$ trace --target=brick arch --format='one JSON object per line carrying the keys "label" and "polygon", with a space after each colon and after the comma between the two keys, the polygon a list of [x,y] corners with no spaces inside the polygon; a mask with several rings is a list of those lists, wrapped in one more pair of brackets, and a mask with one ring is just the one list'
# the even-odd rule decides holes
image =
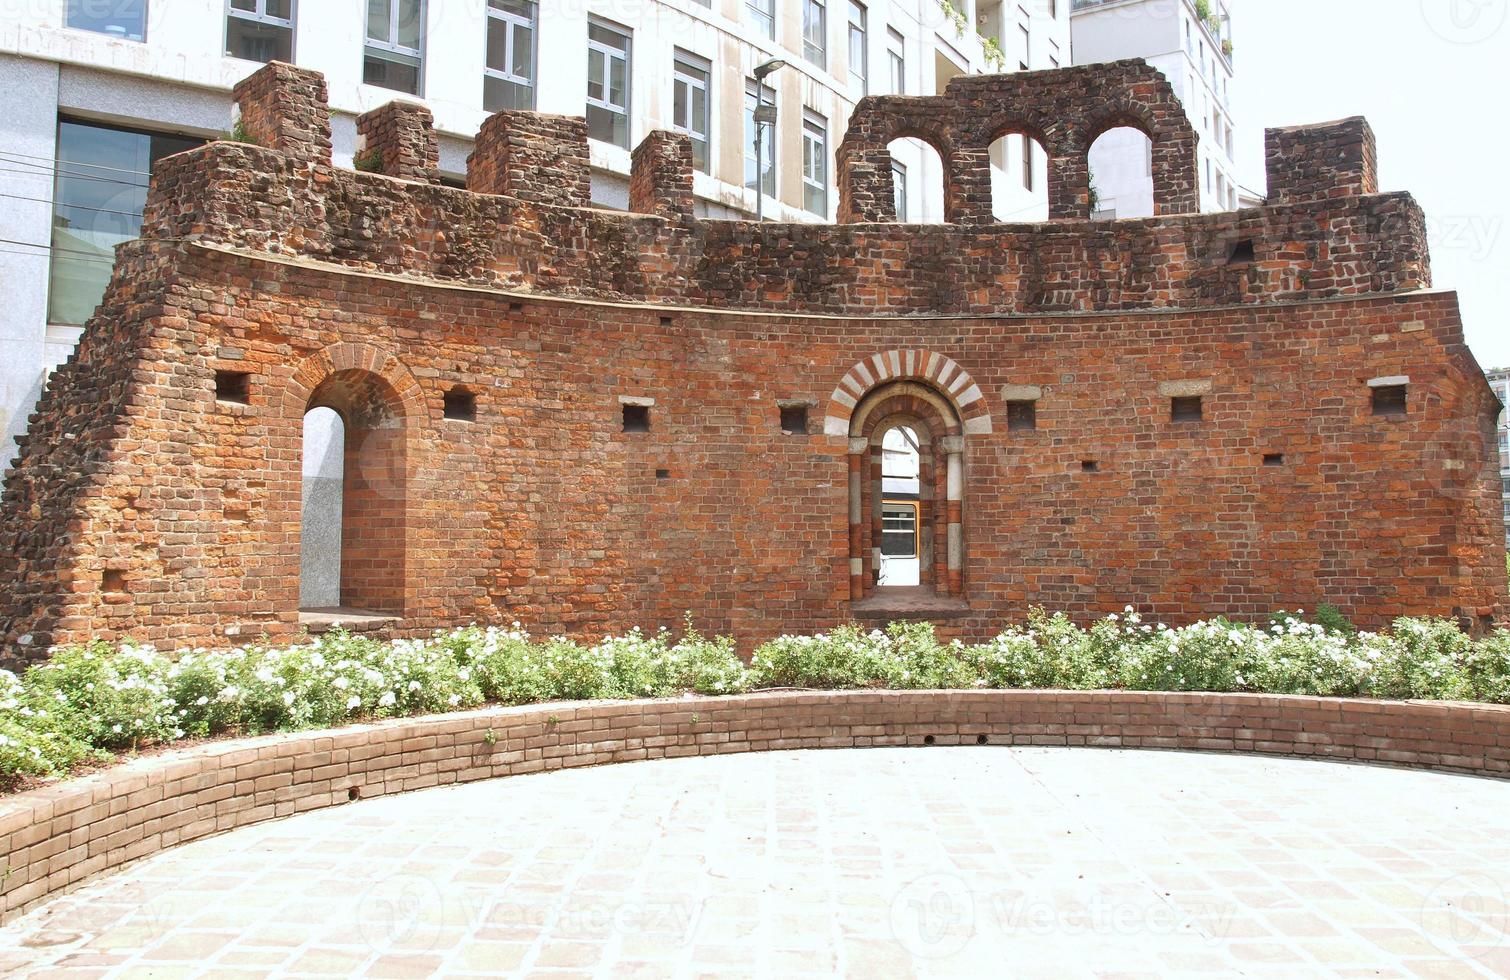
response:
{"label": "brick arch", "polygon": [[[1166,82],[1151,101],[1126,95],[1110,101],[1086,117],[1083,123],[1069,130],[1062,177],[1067,183],[1061,190],[1060,207],[1072,206],[1080,217],[1090,218],[1088,155],[1096,140],[1113,129],[1124,127],[1141,131],[1152,143],[1152,172],[1155,215],[1190,213],[1199,211],[1197,150],[1199,137]],[[1051,216],[1055,206],[1051,197]]]}
{"label": "brick arch", "polygon": [[[412,608],[414,589],[409,576],[414,481],[412,444],[417,430],[429,414],[416,378],[397,356],[366,343],[341,343],[308,356],[296,369],[285,392],[283,421],[290,434],[290,444],[297,447],[278,467],[284,485],[286,539],[298,543],[299,553],[289,556],[296,584],[301,578],[306,544],[303,510],[304,415],[312,408],[334,409],[344,422],[344,443],[341,457],[339,578],[341,606],[401,617]],[[323,561],[334,561],[328,551]]]}
{"label": "brick arch", "polygon": [[896,220],[888,143],[902,135],[925,139],[939,151],[945,166],[946,222],[976,224],[993,222],[988,146],[1013,124],[1031,131],[1050,154],[1050,219],[1088,220],[1090,216],[1088,153],[1097,126],[1108,119],[1135,119],[1154,141],[1155,202],[1158,215],[1198,211],[1196,133],[1166,77],[1147,62],[1135,59],[1063,69],[995,75],[962,75],[951,80],[942,96],[870,96],[857,103],[839,153],[840,222],[883,222]]}
{"label": "brick arch", "polygon": [[919,139],[938,152],[944,174],[945,222],[960,221],[966,191],[956,183],[957,159],[961,148],[957,131],[952,123],[953,103],[948,97],[866,96],[857,105],[837,155],[840,199],[840,222],[893,222],[897,220],[889,144],[900,139]]}
{"label": "brick arch", "polygon": [[981,388],[969,373],[949,357],[925,350],[899,349],[877,353],[855,364],[843,377],[829,399],[824,433],[848,437],[849,531],[849,572],[851,601],[859,601],[875,594],[880,570],[882,451],[880,441],[884,432],[905,420],[919,421],[930,434],[930,451],[923,461],[922,487],[927,498],[932,560],[920,565],[922,583],[940,596],[963,598],[965,556],[964,529],[965,478],[964,455],[967,436],[992,432],[991,419]]}
{"label": "brick arch", "polygon": [[968,135],[973,150],[961,155],[961,171],[971,167],[971,172],[962,172],[957,179],[969,189],[974,204],[973,212],[995,222],[995,194],[991,177],[990,148],[1005,136],[1022,135],[1035,140],[1047,156],[1046,179],[1047,197],[1052,201],[1058,187],[1062,184],[1061,161],[1072,158],[1074,144],[1068,129],[1059,122],[1036,110],[1020,108],[1014,105],[999,108],[972,127]]}
{"label": "brick arch", "polygon": [[877,386],[897,381],[916,381],[934,389],[948,401],[959,420],[960,430],[957,434],[988,434],[993,430],[989,409],[980,387],[969,373],[951,358],[937,353],[918,349],[895,349],[874,354],[858,362],[848,370],[832,393],[827,406],[824,431],[828,435],[851,437],[851,421],[862,400]]}
{"label": "brick arch", "polygon": [[415,426],[430,415],[418,380],[399,357],[377,346],[360,342],[342,342],[307,356],[299,365],[290,379],[284,395],[284,417],[301,419],[315,393],[329,378],[345,372],[361,372],[382,379],[395,396],[399,410],[396,414],[402,426],[407,428]]}

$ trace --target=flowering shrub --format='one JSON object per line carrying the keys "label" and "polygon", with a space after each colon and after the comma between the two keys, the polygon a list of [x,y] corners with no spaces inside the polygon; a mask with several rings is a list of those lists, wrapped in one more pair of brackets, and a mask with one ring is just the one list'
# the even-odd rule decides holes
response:
{"label": "flowering shrub", "polygon": [[754,654],[751,665],[761,687],[933,689],[970,687],[977,676],[969,663],[959,656],[957,645],[943,646],[936,641],[933,625],[893,623],[887,630],[866,632],[851,625],[817,636],[783,636],[762,646]]}
{"label": "flowering shrub", "polygon": [[1085,627],[1038,610],[984,644],[941,643],[930,624],[894,624],[882,631],[845,626],[820,635],[779,637],[757,648],[749,666],[740,661],[730,640],[705,638],[689,626],[680,637],[634,631],[587,646],[559,637],[539,643],[518,627],[467,627],[416,640],[378,641],[335,631],[302,646],[163,653],[146,646],[97,643],[57,649],[50,661],[31,668],[22,679],[0,670],[0,788],[27,776],[55,776],[114,752],[183,738],[325,727],[353,721],[462,709],[486,703],[519,704],[564,700],[731,694],[773,687],[927,689],[995,688],[1250,692],[1392,698],[1467,699],[1510,704],[1510,631],[1475,642],[1447,620],[1400,619],[1388,633],[1359,632],[1332,610],[1309,622],[1299,613],[1278,613],[1263,627],[1216,619],[1179,628],[1146,622],[1131,608]]}

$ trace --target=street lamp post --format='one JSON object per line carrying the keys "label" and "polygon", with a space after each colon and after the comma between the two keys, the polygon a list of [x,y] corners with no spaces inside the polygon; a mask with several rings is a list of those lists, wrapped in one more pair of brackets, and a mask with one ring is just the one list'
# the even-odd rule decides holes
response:
{"label": "street lamp post", "polygon": [[771,105],[768,112],[764,100],[765,78],[787,65],[783,59],[773,59],[756,67],[752,72],[757,84],[757,106],[754,114],[755,128],[755,151],[756,177],[755,186],[757,198],[757,221],[764,222],[764,161],[763,157],[764,141],[763,134],[767,125],[774,125],[776,121],[776,105]]}

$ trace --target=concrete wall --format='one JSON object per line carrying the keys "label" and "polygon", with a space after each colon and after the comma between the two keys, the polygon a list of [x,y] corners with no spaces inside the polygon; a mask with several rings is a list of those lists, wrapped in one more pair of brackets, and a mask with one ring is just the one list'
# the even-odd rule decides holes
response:
{"label": "concrete wall", "polygon": [[[58,67],[54,64],[0,55],[0,90],[10,93],[0,117],[0,142],[5,160],[0,162],[6,196],[0,209],[0,244],[0,289],[5,297],[0,314],[0,433],[0,466],[11,458],[15,437],[24,433],[28,415],[40,395],[47,370],[67,355],[65,337],[50,345],[47,333],[48,247],[51,241],[53,185],[52,168],[56,155]],[[16,98],[18,93],[29,93],[29,98]]]}

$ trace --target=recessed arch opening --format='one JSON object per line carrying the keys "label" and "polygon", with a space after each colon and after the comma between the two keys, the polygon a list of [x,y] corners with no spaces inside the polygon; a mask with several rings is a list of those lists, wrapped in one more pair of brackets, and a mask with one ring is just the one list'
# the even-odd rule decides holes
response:
{"label": "recessed arch opening", "polygon": [[896,220],[901,223],[922,224],[937,224],[947,222],[947,184],[946,157],[931,141],[915,136],[902,136],[888,142]]}
{"label": "recessed arch opening", "polygon": [[336,371],[320,383],[309,397],[303,417],[302,504],[300,531],[300,612],[345,612],[361,615],[401,616],[406,605],[407,499],[407,445],[403,401],[385,379],[365,370]]}
{"label": "recessed arch opening", "polygon": [[882,386],[860,401],[850,421],[850,544],[851,598],[857,601],[880,594],[958,597],[963,595],[964,542],[963,529],[965,439],[959,413],[949,398],[929,385],[913,381],[899,381]]}
{"label": "recessed arch opening", "polygon": [[1036,222],[1049,220],[1050,158],[1040,137],[1024,129],[1013,128],[1001,132],[989,147],[991,182],[992,216],[998,222]]}
{"label": "recessed arch opening", "polygon": [[1091,193],[1091,217],[1095,220],[1150,217],[1156,213],[1157,206],[1154,175],[1154,143],[1148,132],[1140,126],[1120,120],[1101,131],[1091,143],[1087,156]]}

